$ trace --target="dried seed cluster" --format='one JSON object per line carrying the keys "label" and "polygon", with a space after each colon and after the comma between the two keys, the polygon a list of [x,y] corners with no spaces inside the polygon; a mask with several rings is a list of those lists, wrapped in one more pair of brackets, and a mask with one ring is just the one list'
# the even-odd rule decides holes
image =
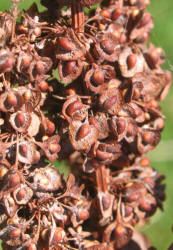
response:
{"label": "dried seed cluster", "polygon": [[[0,13],[0,160],[0,214],[0,238],[3,242],[3,249],[21,250],[52,249],[96,249],[134,249],[134,244],[143,250],[141,244],[149,246],[134,230],[134,225],[143,225],[159,206],[161,209],[164,198],[164,187],[161,183],[163,176],[150,167],[150,160],[143,155],[157,146],[165,119],[161,112],[159,102],[163,100],[169,91],[171,80],[171,73],[160,68],[165,58],[163,51],[151,44],[147,45],[153,25],[152,16],[145,10],[150,0],[111,0],[107,1],[89,0],[74,1],[66,0],[40,1],[48,9],[40,14],[35,4],[25,13],[18,12],[18,0],[13,0],[13,7],[10,12]],[[72,173],[65,179],[52,164],[58,159],[67,161]],[[85,15],[84,8],[97,3],[96,9],[91,9]]]}

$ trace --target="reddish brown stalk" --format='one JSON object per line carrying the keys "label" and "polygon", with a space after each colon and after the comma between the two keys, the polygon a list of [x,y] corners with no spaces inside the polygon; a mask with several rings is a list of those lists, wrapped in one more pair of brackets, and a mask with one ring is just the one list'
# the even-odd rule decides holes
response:
{"label": "reddish brown stalk", "polygon": [[74,2],[73,2],[71,7],[72,11],[72,25],[73,29],[79,32],[84,32],[84,12],[83,7],[80,3]]}

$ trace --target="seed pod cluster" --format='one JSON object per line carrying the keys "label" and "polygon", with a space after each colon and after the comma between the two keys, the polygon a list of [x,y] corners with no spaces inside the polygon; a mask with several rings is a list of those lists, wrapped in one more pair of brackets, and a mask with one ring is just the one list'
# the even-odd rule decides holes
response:
{"label": "seed pod cluster", "polygon": [[[41,1],[46,8],[41,14],[34,3],[23,15],[18,9],[18,0],[14,0],[11,12],[0,12],[0,139],[0,237],[4,250],[76,249],[107,250],[120,249],[144,249],[149,249],[149,243],[134,229],[135,225],[145,224],[158,207],[162,209],[162,202],[164,198],[164,186],[161,182],[164,177],[151,167],[149,159],[143,155],[156,147],[160,140],[165,118],[162,114],[159,102],[165,98],[171,85],[171,73],[160,68],[165,58],[162,49],[148,43],[153,25],[153,19],[146,9],[149,0],[110,0],[106,1],[92,0]],[[71,172],[67,180],[59,172],[53,163],[65,159]],[[85,14],[84,7],[90,7],[94,4],[98,4]]]}

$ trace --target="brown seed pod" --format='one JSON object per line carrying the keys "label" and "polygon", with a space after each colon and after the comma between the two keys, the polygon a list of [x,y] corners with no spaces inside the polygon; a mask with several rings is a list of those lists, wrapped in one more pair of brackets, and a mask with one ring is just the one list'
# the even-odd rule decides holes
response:
{"label": "brown seed pod", "polygon": [[24,103],[24,101],[23,96],[16,90],[12,89],[9,91],[4,92],[6,93],[1,94],[0,99],[0,110],[4,112],[14,112],[19,109],[21,108]]}
{"label": "brown seed pod", "polygon": [[147,102],[154,98],[158,101],[160,97],[164,91],[164,89],[168,86],[165,80],[163,72],[158,73],[153,70],[151,73],[143,73],[145,72],[135,74],[133,78],[132,79],[132,87],[133,85],[132,94],[134,97],[135,93],[133,92],[138,90],[139,93],[138,100],[140,99],[145,102]]}
{"label": "brown seed pod", "polygon": [[159,142],[161,138],[161,135],[159,130],[149,129],[144,128],[142,129],[141,129],[137,139],[137,147],[138,151],[142,154],[147,152],[155,148],[156,146]]}
{"label": "brown seed pod", "polygon": [[59,144],[60,138],[60,136],[59,135],[55,135],[51,137],[50,137],[42,143],[43,142],[35,142],[35,144],[39,146],[44,152],[46,157],[52,162],[54,162],[58,157],[58,152],[59,152],[61,148]]}
{"label": "brown seed pod", "polygon": [[18,205],[26,205],[32,197],[33,196],[33,192],[31,188],[24,184],[22,184],[13,192],[13,196],[15,201]]}
{"label": "brown seed pod", "polygon": [[88,110],[89,106],[83,104],[80,98],[80,96],[72,95],[74,96],[69,96],[69,97],[63,105],[62,112],[63,116],[70,124],[71,120],[83,120],[87,117],[88,113]]}
{"label": "brown seed pod", "polygon": [[94,126],[98,129],[99,133],[98,138],[100,140],[107,138],[109,134],[109,128],[106,115],[104,114],[106,113],[97,112],[95,116],[94,117],[90,117],[89,120],[89,124]]}
{"label": "brown seed pod", "polygon": [[136,73],[143,72],[143,71],[145,64],[144,58],[141,52],[138,50],[134,48],[134,49],[129,48],[131,47],[127,47],[120,53],[119,57],[118,62],[121,72],[122,76],[125,77],[130,78],[128,77],[133,77]]}
{"label": "brown seed pod", "polygon": [[12,70],[15,62],[14,57],[14,55],[7,49],[1,49],[0,52],[0,73],[3,73],[8,72]]}
{"label": "brown seed pod", "polygon": [[60,78],[60,79],[63,83],[68,84],[75,80],[76,79],[81,75],[83,68],[83,64],[82,60],[78,59],[78,60],[65,61],[60,60],[58,64],[58,71]]}
{"label": "brown seed pod", "polygon": [[58,170],[53,166],[49,165],[43,168],[36,168],[33,173],[30,174],[30,175],[33,179],[32,187],[36,190],[39,191],[47,191],[45,192],[52,191],[50,192],[58,190],[62,186],[61,177]]}
{"label": "brown seed pod", "polygon": [[8,195],[4,195],[3,199],[2,199],[6,214],[10,217],[13,217],[15,214],[18,208],[18,206],[15,202],[11,194],[6,194]]}
{"label": "brown seed pod", "polygon": [[148,12],[144,11],[139,15],[138,15],[140,18],[135,25],[132,30],[129,37],[132,41],[133,40],[138,43],[142,43],[147,42],[149,38],[149,34],[151,30],[154,27],[151,15]]}
{"label": "brown seed pod", "polygon": [[69,138],[72,145],[75,150],[80,150],[78,151],[85,150],[89,150],[91,146],[95,143],[98,137],[98,131],[96,127],[92,125],[89,125],[87,122],[83,123],[79,121],[72,121],[69,126]]}
{"label": "brown seed pod", "polygon": [[10,114],[10,118],[9,120],[11,125],[14,129],[20,133],[24,133],[27,132],[28,127],[29,127],[31,122],[31,118],[30,114],[23,111],[19,111],[15,113],[14,112],[11,116]]}
{"label": "brown seed pod", "polygon": [[78,38],[73,30],[74,29],[68,29],[64,35],[64,36],[61,35],[58,39],[57,43],[57,47],[56,58],[60,60],[66,61],[70,61],[71,59],[76,60],[77,60],[82,57],[85,53],[86,51],[86,47],[81,42]]}
{"label": "brown seed pod", "polygon": [[112,115],[116,115],[121,109],[124,101],[121,92],[118,88],[112,87],[114,88],[110,88],[103,93],[99,98],[99,105],[110,114]]}
{"label": "brown seed pod", "polygon": [[117,41],[116,37],[110,33],[105,33],[107,34],[99,35],[97,38],[97,43],[95,44],[95,48],[98,54],[101,58],[101,59],[106,60],[110,62],[115,62],[118,58],[118,54],[120,50],[120,48]]}
{"label": "brown seed pod", "polygon": [[100,94],[107,88],[108,84],[108,83],[111,79],[115,78],[115,71],[113,67],[109,65],[101,65],[99,66],[95,64],[92,64],[92,68],[88,71],[87,72],[85,76],[85,83],[87,88],[96,94]]}
{"label": "brown seed pod", "polygon": [[23,163],[28,164],[32,164],[34,161],[34,159],[36,148],[35,144],[29,141],[24,141],[24,140],[20,142],[19,143],[19,147],[18,160]]}

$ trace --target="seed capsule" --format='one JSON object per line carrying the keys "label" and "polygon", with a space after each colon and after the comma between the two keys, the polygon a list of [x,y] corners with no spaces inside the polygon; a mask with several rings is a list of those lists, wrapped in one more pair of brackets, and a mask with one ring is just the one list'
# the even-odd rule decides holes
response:
{"label": "seed capsule", "polygon": [[36,36],[40,36],[41,35],[41,31],[40,27],[35,27],[37,28],[34,28],[33,32]]}
{"label": "seed capsule", "polygon": [[116,104],[117,100],[117,96],[113,96],[111,97],[104,102],[104,108],[108,109],[112,108],[113,105]]}
{"label": "seed capsule", "polygon": [[79,130],[77,137],[78,140],[80,140],[87,136],[91,131],[90,125],[88,124],[84,124],[84,126],[83,124]]}
{"label": "seed capsule", "polygon": [[106,195],[107,196],[103,196],[102,201],[103,210],[105,211],[106,210],[110,207],[111,203],[111,199],[110,196]]}
{"label": "seed capsule", "polygon": [[106,18],[110,18],[111,14],[109,10],[104,9],[104,10],[101,11],[101,15]]}
{"label": "seed capsule", "polygon": [[150,159],[148,158],[143,158],[140,162],[141,166],[145,167],[150,165]]}
{"label": "seed capsule", "polygon": [[39,83],[39,87],[42,92],[48,91],[47,90],[49,86],[47,82],[46,81],[42,81]]}
{"label": "seed capsule", "polygon": [[25,55],[25,56],[22,57],[22,65],[21,63],[22,67],[27,68],[29,67],[32,59],[30,56]]}
{"label": "seed capsule", "polygon": [[71,51],[75,49],[75,47],[71,41],[64,37],[60,37],[58,41],[60,46],[61,46],[62,49],[69,51]]}
{"label": "seed capsule", "polygon": [[24,189],[20,189],[20,190],[17,194],[17,199],[20,200],[24,199],[25,198],[25,194],[26,194]]}
{"label": "seed capsule", "polygon": [[126,127],[126,123],[124,119],[119,118],[117,121],[117,128],[118,134],[122,134],[124,131]]}
{"label": "seed capsule", "polygon": [[86,210],[82,209],[78,211],[77,216],[79,220],[83,220],[83,221],[88,219],[89,217],[89,212]]}
{"label": "seed capsule", "polygon": [[15,118],[15,123],[18,128],[23,126],[25,123],[25,118],[24,114],[22,114],[21,112],[17,114]]}
{"label": "seed capsule", "polygon": [[144,132],[142,136],[144,143],[148,144],[152,144],[152,143],[154,140],[153,135],[149,132],[145,132],[145,134]]}
{"label": "seed capsule", "polygon": [[28,148],[26,144],[21,144],[19,148],[21,154],[25,157],[27,157]]}
{"label": "seed capsule", "polygon": [[52,154],[58,152],[59,148],[59,145],[55,143],[53,143],[49,145],[49,150]]}
{"label": "seed capsule", "polygon": [[18,174],[16,173],[12,174],[11,175],[9,178],[9,185],[10,187],[14,187],[20,183],[20,178]]}
{"label": "seed capsule", "polygon": [[27,250],[37,250],[37,248],[35,244],[31,244],[31,245],[27,247]]}
{"label": "seed capsule", "polygon": [[42,61],[37,61],[35,67],[38,74],[44,74],[45,70],[45,67]]}
{"label": "seed capsule", "polygon": [[125,235],[126,233],[127,232],[125,227],[121,225],[117,225],[117,226],[114,231],[115,236],[117,237],[121,237]]}
{"label": "seed capsule", "polygon": [[136,65],[137,59],[135,54],[130,54],[127,58],[127,63],[129,71],[131,69]]}
{"label": "seed capsule", "polygon": [[65,66],[64,69],[64,71],[65,75],[69,75],[74,72],[74,71],[76,67],[76,61],[68,61]]}
{"label": "seed capsule", "polygon": [[109,40],[102,40],[101,43],[100,43],[103,50],[105,52],[110,55],[114,52],[115,46],[113,42]]}
{"label": "seed capsule", "polygon": [[72,116],[74,112],[83,108],[83,104],[78,100],[75,101],[70,104],[69,105],[67,109],[67,111],[66,111],[69,116]]}
{"label": "seed capsule", "polygon": [[1,181],[6,174],[7,174],[8,170],[5,166],[1,166],[0,169],[0,179]]}
{"label": "seed capsule", "polygon": [[58,227],[55,232],[54,235],[53,239],[54,243],[55,244],[56,244],[60,243],[63,239],[65,235],[65,232],[62,228]]}
{"label": "seed capsule", "polygon": [[52,134],[53,134],[55,130],[55,126],[53,122],[49,121],[47,121],[47,131],[46,129],[47,134],[51,135]]}
{"label": "seed capsule", "polygon": [[13,238],[18,238],[20,236],[21,232],[22,231],[18,228],[14,229],[9,232],[9,236]]}
{"label": "seed capsule", "polygon": [[17,98],[12,92],[10,95],[9,93],[6,100],[8,105],[12,106],[16,106],[17,104]]}
{"label": "seed capsule", "polygon": [[112,16],[112,20],[115,21],[122,15],[122,9],[121,8],[117,8],[113,11]]}
{"label": "seed capsule", "polygon": [[97,84],[98,85],[102,85],[104,82],[104,73],[100,71],[95,71],[93,75],[92,74],[92,78],[93,82]]}

